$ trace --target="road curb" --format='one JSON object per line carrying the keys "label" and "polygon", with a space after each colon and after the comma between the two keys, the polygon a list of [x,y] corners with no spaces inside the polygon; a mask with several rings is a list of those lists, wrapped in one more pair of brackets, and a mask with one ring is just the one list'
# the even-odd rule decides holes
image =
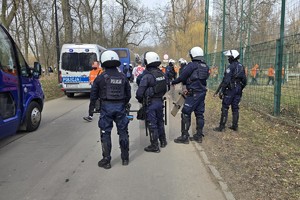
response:
{"label": "road curb", "polygon": [[230,192],[228,187],[226,183],[216,168],[216,167],[211,164],[203,148],[199,143],[193,142],[192,142],[194,146],[198,151],[200,156],[204,163],[207,167],[213,176],[214,176],[218,183],[226,199],[227,200],[236,200],[232,193]]}

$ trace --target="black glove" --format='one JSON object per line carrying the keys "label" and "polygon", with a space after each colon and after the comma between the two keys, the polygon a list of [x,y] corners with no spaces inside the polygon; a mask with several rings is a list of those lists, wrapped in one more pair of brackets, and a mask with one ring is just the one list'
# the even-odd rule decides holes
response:
{"label": "black glove", "polygon": [[222,100],[224,96],[223,92],[219,92],[219,98]]}
{"label": "black glove", "polygon": [[125,106],[125,108],[128,112],[130,110],[131,106],[130,102],[129,104],[128,102]]}

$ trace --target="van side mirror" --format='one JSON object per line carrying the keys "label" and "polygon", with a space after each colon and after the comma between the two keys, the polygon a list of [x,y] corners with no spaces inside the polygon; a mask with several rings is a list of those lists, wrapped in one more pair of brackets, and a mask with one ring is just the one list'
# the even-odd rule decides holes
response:
{"label": "van side mirror", "polygon": [[37,78],[40,76],[42,71],[41,66],[39,62],[34,62],[33,76]]}

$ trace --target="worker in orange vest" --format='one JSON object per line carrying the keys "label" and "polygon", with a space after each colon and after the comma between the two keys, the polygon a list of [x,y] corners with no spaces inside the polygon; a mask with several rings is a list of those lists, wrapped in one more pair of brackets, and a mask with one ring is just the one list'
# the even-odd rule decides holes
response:
{"label": "worker in orange vest", "polygon": [[267,84],[268,86],[270,83],[270,81],[272,85],[274,85],[275,71],[273,66],[271,65],[269,69],[268,70],[268,79],[269,77]]}
{"label": "worker in orange vest", "polygon": [[254,84],[258,85],[258,81],[257,81],[259,69],[259,65],[257,64],[255,64],[253,68],[251,70],[251,75],[252,79],[250,84]]}
{"label": "worker in orange vest", "polygon": [[[89,74],[89,85],[90,83],[91,87],[93,87],[93,83],[96,77],[102,73],[103,71],[103,70],[100,66],[99,61],[94,61],[92,65],[92,69]],[[92,100],[90,100],[88,115],[89,114],[87,117],[83,117],[83,119],[89,122],[91,122],[93,119],[93,113],[95,109],[95,107],[96,101]]]}

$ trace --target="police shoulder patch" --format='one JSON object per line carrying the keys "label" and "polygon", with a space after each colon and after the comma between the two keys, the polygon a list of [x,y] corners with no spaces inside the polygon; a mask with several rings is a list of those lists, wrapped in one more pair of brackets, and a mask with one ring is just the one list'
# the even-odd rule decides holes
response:
{"label": "police shoulder patch", "polygon": [[230,73],[230,68],[227,68],[226,71],[226,73]]}

